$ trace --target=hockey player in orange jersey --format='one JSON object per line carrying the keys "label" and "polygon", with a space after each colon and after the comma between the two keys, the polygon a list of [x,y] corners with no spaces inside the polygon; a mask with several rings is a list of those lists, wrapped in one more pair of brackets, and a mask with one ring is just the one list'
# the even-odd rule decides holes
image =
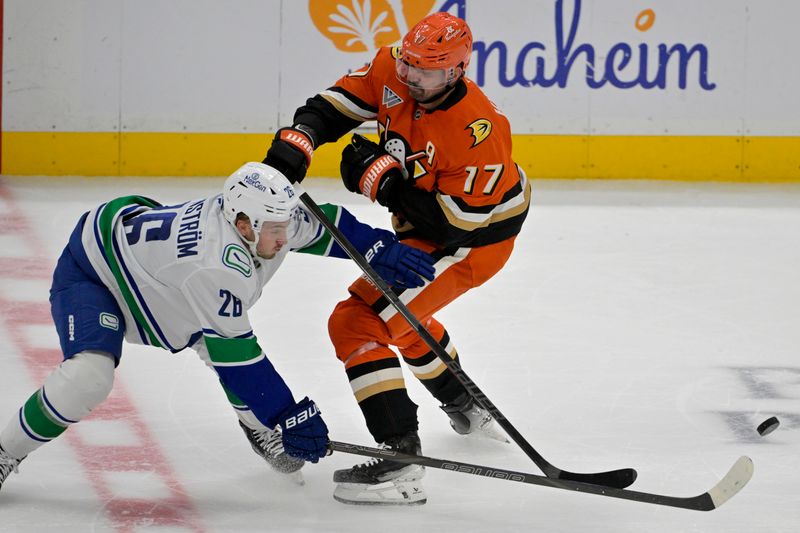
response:
{"label": "hockey player in orange jersey", "polygon": [[[435,280],[416,288],[393,288],[403,302],[454,359],[458,355],[444,326],[433,315],[465,292],[484,283],[504,266],[527,214],[530,201],[530,184],[512,159],[510,126],[507,120],[472,80],[465,77],[472,47],[472,34],[466,22],[443,11],[425,17],[406,34],[400,47],[383,47],[368,65],[339,79],[334,85],[309,99],[295,113],[293,126],[279,129],[264,161],[297,182],[304,177],[315,148],[341,137],[366,120],[377,120],[380,139],[378,145],[356,134],[342,153],[341,175],[348,190],[365,195],[391,212],[394,229],[402,242],[430,253],[436,260]],[[416,406],[407,394],[397,355],[389,347],[396,346],[411,371],[441,404],[455,432],[503,438],[488,413],[475,403],[471,396],[380,292],[362,277],[349,286],[350,297],[337,305],[329,320],[329,333],[338,358],[342,361],[369,430],[378,444],[407,453],[421,453]],[[426,502],[422,467],[372,459],[366,463],[334,472],[335,498],[348,504],[420,504]]]}

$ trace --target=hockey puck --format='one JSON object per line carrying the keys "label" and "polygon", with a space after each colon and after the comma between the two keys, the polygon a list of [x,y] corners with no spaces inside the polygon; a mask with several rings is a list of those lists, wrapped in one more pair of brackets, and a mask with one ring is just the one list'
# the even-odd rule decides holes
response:
{"label": "hockey puck", "polygon": [[771,433],[779,427],[780,423],[777,417],[773,416],[760,423],[757,428],[757,432],[762,436],[765,436]]}

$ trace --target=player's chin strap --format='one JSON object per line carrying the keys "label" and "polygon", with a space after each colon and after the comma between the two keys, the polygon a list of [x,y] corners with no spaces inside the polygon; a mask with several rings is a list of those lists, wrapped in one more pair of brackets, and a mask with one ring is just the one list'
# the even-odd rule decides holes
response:
{"label": "player's chin strap", "polygon": [[255,240],[250,240],[240,232],[239,233],[241,240],[247,245],[250,252],[253,257],[258,257],[257,248],[260,236],[260,231],[256,231],[255,226],[251,225],[255,236]]}

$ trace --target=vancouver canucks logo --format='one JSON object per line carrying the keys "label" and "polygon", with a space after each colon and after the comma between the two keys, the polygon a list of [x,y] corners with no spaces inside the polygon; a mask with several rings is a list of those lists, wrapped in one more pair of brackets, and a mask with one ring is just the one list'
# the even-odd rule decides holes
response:
{"label": "vancouver canucks logo", "polygon": [[492,128],[492,123],[486,119],[478,119],[470,124],[466,129],[471,129],[471,135],[474,137],[473,148],[482,142],[490,135]]}
{"label": "vancouver canucks logo", "polygon": [[120,326],[119,322],[119,318],[115,315],[106,312],[102,312],[99,316],[99,322],[102,327],[116,331],[118,331]]}
{"label": "vancouver canucks logo", "polygon": [[222,255],[223,264],[228,267],[240,272],[246,277],[250,277],[252,274],[252,264],[250,258],[250,254],[237,244],[228,244],[225,248]]}

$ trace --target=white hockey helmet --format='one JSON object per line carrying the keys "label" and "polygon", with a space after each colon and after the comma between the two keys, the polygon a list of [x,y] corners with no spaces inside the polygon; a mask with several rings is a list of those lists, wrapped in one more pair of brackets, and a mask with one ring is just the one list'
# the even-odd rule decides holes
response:
{"label": "white hockey helmet", "polygon": [[257,162],[249,162],[242,166],[225,181],[223,189],[223,212],[226,219],[235,227],[238,213],[242,213],[248,217],[255,233],[255,242],[249,243],[253,252],[258,241],[261,227],[264,222],[284,222],[289,220],[293,211],[299,203],[299,199],[291,183],[282,173],[268,165]]}

